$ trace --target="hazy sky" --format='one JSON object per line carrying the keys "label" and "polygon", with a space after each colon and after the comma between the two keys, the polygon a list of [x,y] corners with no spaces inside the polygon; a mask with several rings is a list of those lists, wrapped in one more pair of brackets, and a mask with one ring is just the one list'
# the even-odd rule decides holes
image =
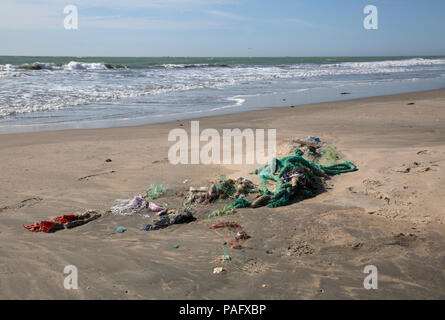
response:
{"label": "hazy sky", "polygon": [[[0,0],[0,55],[58,55],[81,56],[295,56],[412,55],[445,55],[445,0],[220,0],[17,0]],[[367,30],[363,28],[364,7],[371,4],[378,8],[379,30]],[[79,18],[79,30],[64,30],[65,5],[77,5]]]}

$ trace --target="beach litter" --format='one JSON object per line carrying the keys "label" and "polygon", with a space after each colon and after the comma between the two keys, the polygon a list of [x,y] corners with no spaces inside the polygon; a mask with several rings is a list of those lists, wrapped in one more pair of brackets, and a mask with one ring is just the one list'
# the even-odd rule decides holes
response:
{"label": "beach litter", "polygon": [[119,204],[111,208],[111,211],[116,214],[123,215],[132,215],[136,213],[139,213],[144,210],[147,209],[152,212],[157,212],[159,216],[166,212],[167,212],[167,208],[158,205],[153,202],[146,200],[143,196],[139,195],[131,199],[127,199],[121,200],[123,199],[116,200]]}
{"label": "beach litter", "polygon": [[191,222],[197,220],[190,211],[183,210],[182,212],[178,213],[174,210],[169,210],[168,213],[160,217],[160,220],[156,221],[153,225],[149,224],[145,225],[141,230],[146,231],[150,231],[163,229],[175,224],[183,224]]}
{"label": "beach litter", "polygon": [[332,145],[326,143],[320,140],[320,138],[309,136],[308,137],[296,139],[294,138],[289,140],[290,152],[288,153],[293,153],[297,148],[303,152],[303,157],[307,160],[309,160],[315,163],[327,166],[335,164],[339,159],[340,161],[341,156],[337,149]]}
{"label": "beach litter", "polygon": [[219,256],[213,261],[216,262],[227,262],[232,260],[232,259],[228,254],[224,254]]}
{"label": "beach litter", "polygon": [[[255,208],[265,206],[272,208],[283,206],[288,204],[293,196],[300,196],[304,198],[312,197],[324,186],[324,180],[330,176],[348,172],[352,172],[357,170],[356,166],[350,162],[337,163],[327,166],[322,165],[303,158],[304,151],[297,149],[294,156],[288,156],[280,159],[276,158],[271,159],[270,163],[262,168],[256,169],[254,173],[260,176],[261,180],[258,197],[251,203],[245,199],[236,199],[231,205],[236,208],[246,208],[250,207]],[[269,190],[267,185],[274,182],[275,188],[273,191]],[[318,143],[318,141],[310,139],[310,143]]]}
{"label": "beach litter", "polygon": [[208,219],[210,219],[216,217],[227,215],[231,215],[236,213],[236,212],[235,208],[231,205],[227,205],[223,207],[223,208],[215,210],[211,213],[208,215]]}
{"label": "beach litter", "polygon": [[227,271],[222,267],[215,267],[213,270],[213,274],[220,274],[224,272],[225,271]]}
{"label": "beach litter", "polygon": [[116,232],[121,233],[123,233],[127,231],[127,229],[125,227],[119,226],[116,228]]}
{"label": "beach litter", "polygon": [[147,190],[147,197],[150,199],[154,200],[160,197],[164,194],[166,190],[166,186],[162,184],[151,184]]}
{"label": "beach litter", "polygon": [[251,193],[258,192],[257,187],[254,183],[247,179],[241,177],[236,180],[227,178],[225,175],[221,175],[217,180],[208,187],[201,187],[197,188],[193,187],[190,187],[186,198],[184,204],[188,205],[195,204],[202,204],[206,205],[219,199],[226,199],[228,198],[235,199],[241,196],[245,196]]}
{"label": "beach litter", "polygon": [[23,227],[33,232],[47,232],[45,233],[53,232],[64,229],[69,229],[85,224],[98,218],[102,215],[94,211],[87,211],[84,213],[79,215],[75,214],[64,215],[53,218],[51,220],[47,221],[34,222],[34,224],[30,225],[23,225]]}
{"label": "beach litter", "polygon": [[241,249],[241,243],[250,238],[246,231],[242,228],[240,224],[236,222],[220,222],[214,224],[209,227],[211,229],[218,229],[227,228],[236,233],[234,237],[232,236],[230,241],[226,243],[233,249]]}
{"label": "beach litter", "polygon": [[139,230],[144,231],[150,231],[152,227],[152,226],[151,224],[147,224]]}
{"label": "beach litter", "polygon": [[[145,217],[150,217],[146,212],[156,212],[159,219],[145,225],[139,230],[146,231],[160,230],[176,224],[188,223],[196,220],[191,211],[192,206],[199,204],[207,205],[221,199],[230,199],[231,203],[209,213],[208,219],[234,214],[239,208],[257,208],[265,206],[272,208],[288,205],[295,199],[312,197],[324,190],[325,180],[334,175],[356,171],[357,167],[353,163],[346,161],[339,164],[340,154],[334,147],[323,142],[317,137],[310,136],[303,138],[289,140],[289,144],[295,155],[289,155],[282,158],[272,158],[267,166],[256,169],[254,173],[260,177],[261,181],[259,186],[249,180],[242,177],[233,180],[222,174],[214,181],[207,186],[196,187],[190,186],[187,194],[183,200],[182,208],[177,210],[156,204],[153,200],[163,196],[166,190],[166,186],[162,184],[152,184],[148,187],[145,196],[137,195],[133,199],[117,200],[118,204],[111,208],[111,212],[124,216],[128,215],[139,214]],[[36,222],[32,225],[22,226],[32,231],[51,232],[60,229],[69,229],[86,223],[101,216],[92,210],[80,215],[65,215],[46,221]],[[241,243],[249,238],[245,230],[237,222],[222,222],[211,225],[211,229],[229,228],[232,234],[227,242],[232,248],[239,249]],[[127,230],[123,227],[119,227],[115,230],[121,233]],[[187,183],[192,180],[188,178],[182,182]]]}

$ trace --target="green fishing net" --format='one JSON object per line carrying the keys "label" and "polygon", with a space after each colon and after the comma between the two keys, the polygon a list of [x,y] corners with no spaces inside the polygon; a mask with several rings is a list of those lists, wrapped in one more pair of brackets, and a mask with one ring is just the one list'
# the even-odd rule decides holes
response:
{"label": "green fishing net", "polygon": [[147,197],[150,199],[156,199],[160,197],[165,193],[166,187],[165,185],[161,184],[151,184],[147,190]]}
{"label": "green fishing net", "polygon": [[229,197],[233,196],[236,192],[236,187],[233,182],[224,175],[221,175],[218,180],[215,184],[216,188],[218,192],[224,194]]}
{"label": "green fishing net", "polygon": [[[292,186],[290,182],[286,182],[283,178],[285,174],[293,170],[298,170],[305,175],[306,185],[310,186],[314,189],[322,184],[322,177],[329,175],[336,175],[348,172],[352,172],[357,170],[356,166],[350,162],[337,163],[332,165],[326,166],[312,162],[303,158],[303,152],[297,148],[294,156],[290,156],[279,159],[273,158],[269,164],[261,168],[255,170],[255,174],[259,175],[261,179],[260,188],[260,192],[264,195],[272,195],[267,206],[273,208],[283,206],[288,204],[292,194]],[[249,207],[250,203],[246,200],[241,198],[233,201],[232,206],[239,208]],[[314,192],[307,188],[298,188],[298,195],[306,198],[314,196]],[[275,182],[276,187],[273,193],[266,186],[269,181]]]}

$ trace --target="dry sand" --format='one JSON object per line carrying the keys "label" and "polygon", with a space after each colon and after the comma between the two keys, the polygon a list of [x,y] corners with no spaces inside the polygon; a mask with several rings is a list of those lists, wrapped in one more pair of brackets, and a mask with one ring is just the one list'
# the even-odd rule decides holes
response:
{"label": "dry sand", "polygon": [[[223,252],[225,231],[209,230],[206,215],[222,203],[198,209],[198,221],[157,231],[145,232],[139,230],[146,220],[139,216],[128,217],[109,215],[83,226],[50,234],[29,232],[21,226],[67,213],[79,213],[86,209],[109,209],[116,199],[129,198],[144,191],[151,183],[165,182],[170,189],[159,202],[177,206],[181,199],[178,195],[190,186],[201,186],[223,174],[235,177],[242,176],[257,181],[258,177],[247,174],[256,166],[172,165],[167,160],[169,130],[176,128],[190,129],[190,121],[132,127],[0,135],[0,299],[332,299],[445,298],[445,190],[444,186],[445,144],[445,89],[426,92],[273,109],[200,119],[200,128],[277,128],[278,140],[313,135],[335,145],[347,159],[357,164],[359,171],[338,176],[330,180],[328,191],[316,197],[281,208],[240,209],[235,215],[210,221],[239,221],[251,237],[240,250],[230,250],[231,261],[224,264],[226,272],[214,276],[212,268],[223,265],[213,260]],[[79,271],[79,290],[66,290],[63,286],[65,265],[75,265]],[[365,290],[363,268],[370,264],[378,267],[379,277],[378,290]],[[122,234],[109,234],[120,224],[129,230]]]}

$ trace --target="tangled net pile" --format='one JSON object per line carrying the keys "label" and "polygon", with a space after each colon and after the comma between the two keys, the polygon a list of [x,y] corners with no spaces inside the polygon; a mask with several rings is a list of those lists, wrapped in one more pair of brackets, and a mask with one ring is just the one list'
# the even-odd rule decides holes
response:
{"label": "tangled net pile", "polygon": [[[357,167],[352,163],[347,161],[328,166],[324,166],[310,161],[303,158],[303,152],[297,148],[294,156],[290,156],[279,159],[273,158],[269,164],[262,168],[255,170],[255,174],[259,174],[261,181],[259,191],[262,195],[252,203],[241,196],[233,202],[232,206],[236,208],[259,207],[257,206],[266,205],[271,208],[283,206],[288,204],[292,196],[301,196],[304,198],[312,197],[317,190],[323,183],[322,179],[331,175],[337,175],[343,173],[356,171]],[[277,185],[273,193],[266,186],[270,181],[275,182]]]}

